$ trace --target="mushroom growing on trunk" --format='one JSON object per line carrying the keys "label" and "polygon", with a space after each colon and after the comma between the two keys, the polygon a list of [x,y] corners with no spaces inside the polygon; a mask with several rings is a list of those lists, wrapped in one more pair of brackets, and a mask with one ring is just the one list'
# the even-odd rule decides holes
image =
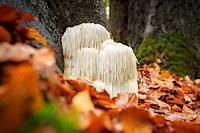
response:
{"label": "mushroom growing on trunk", "polygon": [[104,89],[109,93],[111,97],[115,97],[119,93],[134,93],[137,95],[138,92],[137,87],[137,68],[136,64],[137,60],[133,52],[132,48],[129,47],[120,43],[117,43],[110,39],[110,33],[102,26],[98,24],[84,23],[77,26],[67,28],[62,38],[62,43],[64,58],[64,70],[65,76],[70,76],[74,77],[79,76],[83,76],[93,81],[93,85],[100,91]]}

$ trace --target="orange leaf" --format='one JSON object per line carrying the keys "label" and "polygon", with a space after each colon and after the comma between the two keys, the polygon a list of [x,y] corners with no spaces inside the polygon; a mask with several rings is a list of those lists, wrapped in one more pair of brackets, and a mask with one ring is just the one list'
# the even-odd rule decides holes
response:
{"label": "orange leaf", "polygon": [[4,105],[6,105],[1,108],[0,115],[0,132],[10,132],[14,130],[15,130],[15,128],[19,127],[25,118],[30,112],[39,110],[43,104],[43,100],[39,86],[39,81],[37,75],[37,73],[35,72],[30,64],[25,62],[25,63],[14,64],[4,65],[2,69],[3,73],[1,73],[3,77],[1,77],[3,81],[1,87],[3,87],[4,91],[0,94],[0,103]]}
{"label": "orange leaf", "polygon": [[124,111],[120,112],[121,122],[122,120],[122,125],[124,129],[124,133],[152,133],[153,131],[153,125],[152,123],[148,112],[140,109],[138,109],[134,107],[135,108],[129,108],[126,110],[122,110]]}
{"label": "orange leaf", "polygon": [[173,101],[174,105],[175,104],[183,105],[184,103],[181,99],[177,98],[174,98]]}
{"label": "orange leaf", "polygon": [[169,78],[171,75],[172,74],[168,71],[163,71],[160,76],[161,76],[162,79]]}
{"label": "orange leaf", "polygon": [[42,36],[36,29],[32,28],[27,28],[27,31],[26,36],[31,39],[33,39],[37,41],[43,45],[47,45],[47,40],[42,37]]}

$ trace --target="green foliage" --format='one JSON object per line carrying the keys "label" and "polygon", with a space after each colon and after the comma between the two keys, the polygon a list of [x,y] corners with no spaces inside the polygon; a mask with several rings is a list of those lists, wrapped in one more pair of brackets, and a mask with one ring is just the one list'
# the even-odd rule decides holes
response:
{"label": "green foliage", "polygon": [[161,60],[161,68],[166,69],[175,73],[180,76],[189,75],[194,78],[196,73],[195,70],[196,65],[197,67],[197,60],[192,51],[192,48],[186,40],[183,34],[178,32],[176,33],[170,33],[164,34],[159,37],[155,38],[150,37],[143,40],[137,51],[136,55],[140,64],[142,65],[146,63],[147,64],[151,63],[156,62],[157,58]]}
{"label": "green foliage", "polygon": [[110,3],[110,0],[103,0],[105,7],[108,7]]}
{"label": "green foliage", "polygon": [[30,118],[26,121],[25,122],[22,128],[20,128],[19,133],[33,133],[38,129],[42,127],[49,127],[54,130],[58,133],[79,133],[77,129],[76,131],[75,124],[75,122],[76,120],[74,116],[68,116],[62,115],[62,113],[57,111],[56,106],[55,106],[51,104],[47,104],[41,111],[37,112],[30,116]]}

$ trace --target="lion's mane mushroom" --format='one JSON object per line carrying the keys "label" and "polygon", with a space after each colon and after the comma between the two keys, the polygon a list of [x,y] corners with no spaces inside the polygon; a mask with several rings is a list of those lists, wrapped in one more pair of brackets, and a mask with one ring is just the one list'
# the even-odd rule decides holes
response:
{"label": "lion's mane mushroom", "polygon": [[67,28],[62,38],[62,44],[64,56],[64,62],[65,66],[64,70],[66,76],[83,76],[93,81],[94,86],[99,90],[105,89],[109,93],[111,97],[117,96],[118,93],[137,93],[137,79],[136,58],[132,49],[129,47],[120,43],[117,43],[110,39],[110,35],[108,31],[102,26],[98,24],[84,23],[73,27]]}

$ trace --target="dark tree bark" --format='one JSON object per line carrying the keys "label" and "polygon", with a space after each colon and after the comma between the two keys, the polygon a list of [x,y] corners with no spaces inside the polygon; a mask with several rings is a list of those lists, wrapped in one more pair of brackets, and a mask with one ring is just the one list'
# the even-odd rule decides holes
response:
{"label": "dark tree bark", "polygon": [[200,40],[200,0],[175,0],[177,1],[171,0],[110,0],[110,23],[112,34],[117,41],[119,40],[126,43],[134,48],[136,48],[143,38],[149,36],[155,36],[159,35],[164,32],[174,32],[182,30],[186,36],[190,41],[194,41],[194,43],[200,54],[200,45],[196,46],[199,44]]}
{"label": "dark tree bark", "polygon": [[61,43],[61,37],[65,31],[67,27],[77,25],[84,22],[97,23],[101,24],[108,28],[108,26],[105,14],[105,9],[102,0],[0,0],[0,3],[5,3],[27,12],[31,13],[39,19],[35,21],[28,24],[34,27],[47,39],[50,45],[54,48],[56,52],[56,57],[58,66],[63,72],[63,57]]}
{"label": "dark tree bark", "polygon": [[110,20],[111,30],[112,36],[116,42],[121,42],[125,44],[126,44],[128,40],[127,39],[127,35],[128,35],[127,31],[128,21],[128,11],[127,13],[128,5],[128,1],[126,0],[110,0]]}
{"label": "dark tree bark", "polygon": [[[124,3],[122,2],[123,0],[111,0],[110,9],[110,23],[112,34],[115,40],[120,41],[130,46],[135,49],[136,49],[141,42],[145,37],[153,36],[154,37],[158,36],[162,33],[167,33],[180,31],[184,33],[185,36],[190,43],[190,47],[194,49],[193,50],[197,57],[200,61],[200,1],[198,0],[139,0],[124,0]],[[122,14],[115,12],[119,11],[118,12],[122,11]],[[200,72],[200,67],[199,70]]]}

